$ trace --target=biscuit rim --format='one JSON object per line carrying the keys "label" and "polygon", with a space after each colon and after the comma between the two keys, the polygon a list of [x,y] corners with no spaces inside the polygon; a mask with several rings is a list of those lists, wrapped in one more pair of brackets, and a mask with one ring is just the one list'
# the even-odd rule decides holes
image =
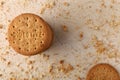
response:
{"label": "biscuit rim", "polygon": [[[52,44],[53,38],[53,31],[49,24],[39,16],[35,14],[31,13],[23,13],[19,15],[14,18],[11,22],[8,27],[8,32],[7,33],[9,44],[15,51],[23,55],[24,55],[28,56],[37,54],[42,52],[49,48]],[[46,33],[45,31],[46,34],[44,42],[45,41],[46,42],[44,46],[44,48],[40,49],[39,47],[39,50],[34,51],[26,53],[26,52],[22,50],[23,51],[18,50],[11,42],[12,42],[10,36],[9,32],[10,33],[11,32],[10,28],[11,30],[11,26],[16,19],[22,16],[32,16],[40,20],[42,25],[46,28]]]}
{"label": "biscuit rim", "polygon": [[118,71],[111,65],[107,63],[100,63],[98,64],[97,64],[90,68],[90,69],[87,74],[86,80],[90,80],[90,76],[92,71],[98,67],[101,66],[109,67],[109,69],[110,69],[116,73],[115,75],[119,78],[117,79],[120,80],[120,76]]}

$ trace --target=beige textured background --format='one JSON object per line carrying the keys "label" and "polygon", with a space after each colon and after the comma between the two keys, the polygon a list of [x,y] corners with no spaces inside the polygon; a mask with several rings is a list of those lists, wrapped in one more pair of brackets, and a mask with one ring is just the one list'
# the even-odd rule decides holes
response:
{"label": "beige textured background", "polygon": [[[108,63],[112,65],[120,72],[120,21],[120,0],[0,0],[0,80],[85,80],[86,75],[89,69],[94,65],[101,62],[106,63]],[[33,56],[28,57],[17,54],[9,45],[7,39],[7,32],[8,26],[10,22],[13,18],[22,13],[34,13],[40,16],[46,21],[50,24],[54,31],[55,36],[53,44],[49,49],[41,54],[40,54]]]}

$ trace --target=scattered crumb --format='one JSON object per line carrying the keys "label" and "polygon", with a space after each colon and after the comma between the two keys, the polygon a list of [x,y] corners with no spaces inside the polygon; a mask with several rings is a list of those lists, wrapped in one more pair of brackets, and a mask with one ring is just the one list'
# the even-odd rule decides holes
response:
{"label": "scattered crumb", "polygon": [[32,78],[32,80],[38,80],[38,78]]}
{"label": "scattered crumb", "polygon": [[96,13],[100,14],[102,11],[101,9],[96,9]]}
{"label": "scattered crumb", "polygon": [[102,3],[101,6],[102,8],[106,8],[106,7],[105,3]]}
{"label": "scattered crumb", "polygon": [[11,20],[8,20],[8,22],[11,22]]}
{"label": "scattered crumb", "polygon": [[5,2],[4,1],[0,1],[0,8],[2,8]]}
{"label": "scattered crumb", "polygon": [[1,25],[0,23],[0,29],[4,28],[3,27],[2,23]]}
{"label": "scattered crumb", "polygon": [[68,32],[68,27],[65,25],[63,25],[62,28],[64,32]]}
{"label": "scattered crumb", "polygon": [[104,53],[107,49],[104,44],[103,41],[100,40],[99,41],[95,35],[92,39],[93,40],[94,48],[95,48],[97,53]]}
{"label": "scattered crumb", "polygon": [[29,80],[26,78],[24,78],[24,80]]}
{"label": "scattered crumb", "polygon": [[49,60],[49,57],[51,56],[44,54],[43,53],[43,57],[45,60]]}
{"label": "scattered crumb", "polygon": [[10,78],[10,80],[16,80],[16,78]]}
{"label": "scattered crumb", "polygon": [[62,65],[58,68],[59,70],[60,71],[66,74],[73,70],[74,69],[72,65],[70,64],[60,64]]}
{"label": "scattered crumb", "polygon": [[81,80],[80,76],[79,78],[78,76],[77,80]]}
{"label": "scattered crumb", "polygon": [[0,74],[0,78],[1,77],[4,75]]}
{"label": "scattered crumb", "polygon": [[5,39],[7,40],[9,38],[6,37]]}
{"label": "scattered crumb", "polygon": [[71,5],[67,2],[62,3],[65,5],[63,6],[67,6]]}
{"label": "scattered crumb", "polygon": [[81,31],[79,36],[81,41],[83,38],[83,32],[82,33]]}
{"label": "scattered crumb", "polygon": [[115,2],[115,0],[111,0],[111,3],[114,4]]}
{"label": "scattered crumb", "polygon": [[12,63],[9,61],[8,60],[7,65],[10,65]]}
{"label": "scattered crumb", "polygon": [[90,47],[89,44],[85,44],[87,45],[83,45],[84,49],[88,49]]}
{"label": "scattered crumb", "polygon": [[53,67],[54,66],[50,66],[49,69],[49,73],[52,73]]}
{"label": "scattered crumb", "polygon": [[33,61],[29,60],[28,63],[28,65],[35,63],[35,61]]}
{"label": "scattered crumb", "polygon": [[46,8],[53,8],[55,5],[55,1],[52,1],[52,2],[45,4]]}
{"label": "scattered crumb", "polygon": [[40,76],[41,80],[45,75],[41,74]]}
{"label": "scattered crumb", "polygon": [[63,64],[64,62],[64,60],[60,60],[60,62],[58,63]]}
{"label": "scattered crumb", "polygon": [[40,10],[40,14],[43,14],[45,10],[45,8],[43,6]]}
{"label": "scattered crumb", "polygon": [[92,19],[90,19],[86,20],[86,24],[85,22],[86,25],[93,24],[93,23]]}
{"label": "scattered crumb", "polygon": [[52,9],[55,5],[55,1],[50,1],[52,2],[48,2],[43,5],[40,10],[40,14],[43,14],[47,8]]}

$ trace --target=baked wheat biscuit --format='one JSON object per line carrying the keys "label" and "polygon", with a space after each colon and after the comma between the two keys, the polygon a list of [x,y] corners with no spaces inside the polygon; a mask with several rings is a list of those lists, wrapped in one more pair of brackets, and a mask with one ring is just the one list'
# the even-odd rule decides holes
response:
{"label": "baked wheat biscuit", "polygon": [[120,80],[120,78],[119,74],[116,69],[112,67],[112,66],[108,64],[102,63],[103,64],[98,64],[93,67],[92,67],[88,73],[86,80]]}
{"label": "baked wheat biscuit", "polygon": [[22,14],[18,16],[14,19],[13,20],[10,24],[8,30],[8,37],[9,43],[15,51],[21,54],[26,55],[33,55],[43,51],[50,47],[50,46],[52,42],[53,37],[53,33],[50,27],[43,19],[38,16],[34,14],[29,13],[26,13]]}

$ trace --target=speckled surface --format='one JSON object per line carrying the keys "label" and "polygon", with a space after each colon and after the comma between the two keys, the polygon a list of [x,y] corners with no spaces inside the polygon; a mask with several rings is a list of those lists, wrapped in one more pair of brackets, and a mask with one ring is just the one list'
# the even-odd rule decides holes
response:
{"label": "speckled surface", "polygon": [[[0,80],[81,80],[85,80],[86,75],[89,69],[94,65],[98,63],[108,63],[115,67],[118,71],[119,73],[120,71],[120,37],[120,0],[0,0]],[[50,24],[53,29],[54,33],[54,38],[53,45],[46,51],[41,54],[40,54],[33,56],[29,56],[31,57],[21,55],[17,53],[10,47],[8,42],[6,38],[7,38],[7,32],[8,26],[12,19],[22,13],[32,13],[36,14],[40,16],[46,21]]]}

